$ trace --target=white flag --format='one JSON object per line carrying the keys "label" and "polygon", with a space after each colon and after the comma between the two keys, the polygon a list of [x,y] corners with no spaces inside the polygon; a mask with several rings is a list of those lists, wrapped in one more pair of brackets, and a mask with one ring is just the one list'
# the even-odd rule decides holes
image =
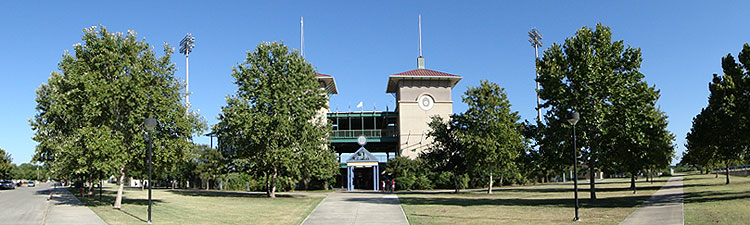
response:
{"label": "white flag", "polygon": [[363,106],[363,102],[361,100],[360,103],[355,107],[360,108],[364,107]]}

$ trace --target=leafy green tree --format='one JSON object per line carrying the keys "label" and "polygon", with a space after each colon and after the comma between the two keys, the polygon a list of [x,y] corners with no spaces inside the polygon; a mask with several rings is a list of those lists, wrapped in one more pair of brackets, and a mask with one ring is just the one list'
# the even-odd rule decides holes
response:
{"label": "leafy green tree", "polygon": [[717,157],[716,156],[718,147],[714,141],[714,137],[711,133],[715,122],[710,120],[716,118],[709,114],[712,112],[707,108],[703,108],[700,113],[693,118],[691,129],[686,136],[686,150],[683,155],[680,165],[691,165],[699,168],[701,172],[705,171],[707,173],[713,168],[718,165]]}
{"label": "leafy green tree", "polygon": [[517,112],[511,111],[511,105],[503,88],[495,83],[485,80],[477,87],[469,87],[462,99],[468,106],[467,111],[457,117],[462,125],[458,134],[458,138],[466,147],[466,156],[470,168],[481,173],[488,173],[489,184],[488,193],[492,194],[493,180],[493,173],[499,172],[503,174],[512,170],[515,166],[514,162],[519,157],[519,153],[526,147],[526,140],[523,135],[523,125],[519,122],[520,118]]}
{"label": "leafy green tree", "polygon": [[225,172],[226,166],[227,164],[225,159],[221,152],[215,149],[210,148],[206,145],[196,145],[198,157],[195,168],[195,172],[203,181],[205,179],[206,189],[209,189],[209,185],[211,180],[217,182],[219,177]]}
{"label": "leafy green tree", "polygon": [[[642,60],[640,49],[636,48],[626,47],[622,41],[612,41],[612,35],[609,28],[598,23],[595,30],[585,26],[577,31],[575,36],[566,39],[563,45],[555,43],[551,47],[544,51],[543,56],[536,62],[539,69],[539,76],[537,80],[541,86],[539,93],[543,102],[542,107],[547,108],[545,117],[547,128],[542,130],[547,133],[543,136],[552,140],[546,142],[568,143],[566,147],[571,145],[571,129],[565,120],[570,109],[580,112],[581,118],[577,125],[579,145],[582,149],[581,159],[585,159],[589,167],[590,177],[590,189],[591,199],[596,199],[595,172],[605,162],[601,161],[609,151],[607,147],[608,139],[604,136],[608,129],[605,125],[612,107],[611,98],[617,94],[616,90],[625,82],[625,78],[639,75],[638,69]],[[567,152],[561,160],[569,161],[572,156]]]}
{"label": "leafy green tree", "polygon": [[[303,162],[310,160],[315,161],[314,157],[328,157],[333,154],[326,141],[331,129],[323,120],[317,118],[320,109],[327,108],[325,92],[319,88],[314,68],[296,51],[290,52],[286,46],[280,43],[260,43],[254,51],[248,52],[246,60],[234,68],[232,74],[238,87],[236,93],[226,98],[227,105],[222,107],[222,112],[219,117],[219,122],[215,128],[223,146],[232,149],[240,159],[245,160],[252,165],[252,171],[245,171],[260,177],[265,177],[267,196],[274,198],[280,180],[299,181],[305,166],[315,166]],[[333,173],[319,173],[326,176]]]}
{"label": "leafy green tree", "polygon": [[429,125],[430,129],[428,136],[434,139],[434,143],[428,150],[419,156],[426,161],[426,165],[436,172],[447,172],[450,176],[450,183],[452,183],[456,193],[466,186],[464,181],[468,172],[466,156],[466,149],[460,141],[458,137],[458,131],[461,127],[459,121],[453,116],[446,121],[441,116],[433,116]]}
{"label": "leafy green tree", "polygon": [[7,179],[11,178],[13,168],[12,159],[10,153],[6,153],[5,149],[0,148],[0,179]]}
{"label": "leafy green tree", "polygon": [[301,162],[301,180],[304,184],[304,187],[307,191],[309,182],[313,180],[320,180],[323,185],[323,189],[328,190],[329,184],[335,175],[339,173],[339,163],[338,158],[335,152],[321,149],[317,149],[316,151],[302,151],[303,158],[308,159]]}
{"label": "leafy green tree", "polygon": [[30,122],[35,132],[33,139],[39,143],[33,160],[47,164],[54,173],[63,178],[83,178],[90,182],[112,174],[119,175],[119,186],[114,207],[120,209],[125,178],[131,172],[138,172],[147,170],[146,149],[146,133],[142,124],[145,118],[152,117],[157,119],[158,125],[154,134],[154,163],[155,175],[170,170],[185,151],[192,146],[188,138],[206,128],[204,123],[195,112],[186,115],[185,106],[181,104],[181,85],[174,76],[175,67],[170,58],[173,48],[165,43],[162,57],[156,56],[151,45],[139,39],[134,31],[112,33],[103,27],[91,27],[83,30],[82,43],[74,45],[74,54],[64,53],[58,67],[61,72],[53,72],[47,83],[37,89],[37,112]]}
{"label": "leafy green tree", "polygon": [[616,89],[616,93],[609,99],[612,104],[612,110],[608,112],[607,120],[604,125],[607,130],[604,136],[610,140],[606,146],[610,151],[605,161],[609,162],[610,167],[631,173],[631,188],[636,194],[636,187],[635,178],[639,171],[655,168],[664,168],[668,166],[674,154],[674,149],[672,143],[674,135],[666,129],[668,124],[666,115],[655,106],[659,96],[659,91],[654,87],[649,87],[640,74],[634,73],[634,76],[623,77],[622,88]]}
{"label": "leafy green tree", "polygon": [[14,167],[12,172],[13,174],[13,178],[16,179],[37,180],[37,178],[41,179],[46,178],[48,174],[46,169],[44,167],[35,165],[28,163],[23,163]]}
{"label": "leafy green tree", "polygon": [[714,74],[712,80],[709,84],[710,95],[708,99],[708,106],[698,115],[694,118],[693,127],[687,137],[688,143],[688,156],[694,163],[707,165],[714,164],[723,165],[726,170],[726,184],[730,184],[729,168],[730,164],[740,162],[742,158],[750,156],[750,140],[746,137],[750,130],[750,46],[746,42],[738,56],[739,64],[731,54],[722,58],[723,75]]}
{"label": "leafy green tree", "polygon": [[430,181],[427,177],[426,161],[423,158],[411,159],[407,157],[398,156],[391,159],[386,163],[385,171],[390,177],[396,181],[396,189],[402,190],[423,189],[431,189],[432,185]]}

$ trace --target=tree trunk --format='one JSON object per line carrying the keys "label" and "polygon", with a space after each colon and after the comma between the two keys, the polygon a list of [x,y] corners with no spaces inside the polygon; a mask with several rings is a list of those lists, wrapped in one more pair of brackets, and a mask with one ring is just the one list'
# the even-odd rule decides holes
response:
{"label": "tree trunk", "polygon": [[726,184],[730,184],[730,177],[728,164],[729,163],[725,162],[726,170]]}
{"label": "tree trunk", "polygon": [[635,179],[635,175],[634,173],[631,177],[631,189],[633,190],[633,194],[636,194],[636,188]]}
{"label": "tree trunk", "polygon": [[490,170],[489,181],[488,194],[492,194],[493,180],[493,175],[492,170]]}
{"label": "tree trunk", "polygon": [[305,190],[309,190],[309,181],[311,180],[307,179],[303,179],[303,183],[304,187]]}
{"label": "tree trunk", "polygon": [[459,188],[460,190],[459,183],[459,178],[457,174],[453,173],[453,179],[455,191],[456,194],[459,193]]}
{"label": "tree trunk", "polygon": [[270,196],[271,182],[271,178],[270,173],[269,175],[267,172],[265,181],[266,183],[266,188],[265,188],[267,196]]}
{"label": "tree trunk", "polygon": [[323,189],[325,190],[329,190],[329,184],[328,180],[325,180],[323,183]]}
{"label": "tree trunk", "polygon": [[121,209],[121,204],[123,196],[123,192],[125,179],[125,170],[123,166],[120,171],[119,183],[117,192],[116,199],[114,204],[114,208],[117,209]]}
{"label": "tree trunk", "polygon": [[269,190],[269,194],[268,197],[273,198],[275,198],[276,186],[276,182],[278,178],[277,176],[278,174],[277,170],[274,168],[271,181],[271,186]]}
{"label": "tree trunk", "polygon": [[590,199],[592,200],[596,200],[596,196],[595,181],[595,169],[593,165],[593,164],[590,163],[589,167],[590,177]]}
{"label": "tree trunk", "polygon": [[649,175],[651,176],[650,179],[651,184],[653,184],[654,180],[654,173],[652,169],[649,169],[650,174]]}
{"label": "tree trunk", "polygon": [[94,181],[93,183],[94,178],[93,180],[93,175],[92,175],[87,178],[87,183],[88,181],[89,185],[86,192],[86,195],[92,195],[93,193],[93,189]]}

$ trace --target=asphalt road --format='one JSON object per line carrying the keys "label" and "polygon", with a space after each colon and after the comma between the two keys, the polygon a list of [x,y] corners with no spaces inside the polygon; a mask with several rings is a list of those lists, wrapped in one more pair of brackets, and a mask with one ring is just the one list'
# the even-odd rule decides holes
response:
{"label": "asphalt road", "polygon": [[38,183],[36,187],[28,187],[24,186],[9,190],[0,190],[0,224],[42,224],[47,210],[48,204],[47,199],[49,196],[49,191],[53,188],[52,183]]}

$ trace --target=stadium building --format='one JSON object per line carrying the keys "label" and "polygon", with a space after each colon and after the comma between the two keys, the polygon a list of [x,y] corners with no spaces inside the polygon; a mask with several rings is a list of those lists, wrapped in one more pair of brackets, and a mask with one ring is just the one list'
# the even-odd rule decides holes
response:
{"label": "stadium building", "polygon": [[[457,75],[431,70],[425,68],[424,58],[420,55],[417,59],[417,69],[393,74],[389,76],[386,86],[386,93],[393,94],[396,100],[396,108],[392,111],[365,111],[333,112],[327,111],[328,124],[332,126],[331,144],[339,157],[341,175],[337,177],[336,187],[343,187],[349,190],[359,189],[376,190],[380,189],[380,180],[388,177],[384,172],[384,164],[390,159],[396,156],[415,158],[429,147],[433,141],[426,135],[429,131],[428,123],[435,114],[447,119],[452,114],[453,102],[451,95],[452,90],[463,77]],[[338,94],[335,79],[332,75],[318,74],[317,78],[322,88],[326,90],[328,94]]]}

